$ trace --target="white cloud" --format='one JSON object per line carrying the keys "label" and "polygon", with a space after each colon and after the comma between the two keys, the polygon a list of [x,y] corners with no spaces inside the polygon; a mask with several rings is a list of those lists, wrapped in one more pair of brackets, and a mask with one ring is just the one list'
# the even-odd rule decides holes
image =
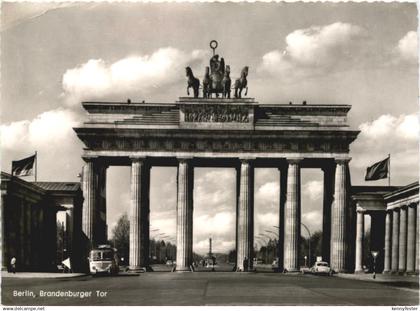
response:
{"label": "white cloud", "polygon": [[[75,180],[78,172],[81,172],[81,161],[80,154],[82,150],[81,142],[77,138],[72,128],[78,125],[77,115],[72,111],[64,109],[57,109],[41,113],[32,120],[22,120],[0,125],[0,137],[3,157],[2,161],[3,165],[10,162],[31,154],[36,150],[38,153],[38,174],[39,180],[52,180],[56,181],[65,180]],[[80,149],[80,153],[74,151]]]}
{"label": "white cloud", "polygon": [[315,180],[307,182],[303,187],[304,193],[304,194],[309,196],[309,198],[313,201],[321,199],[323,195],[323,182],[321,181]]}
{"label": "white cloud", "polygon": [[377,161],[384,159],[390,152],[391,156],[391,169],[392,183],[398,185],[410,182],[418,178],[418,165],[419,161],[418,146],[419,122],[416,114],[395,116],[386,114],[379,117],[374,121],[361,124],[359,128],[361,132],[356,140],[351,146],[351,155],[353,160],[351,161],[352,171],[352,179],[358,180],[362,181],[365,173],[365,169]]}
{"label": "white cloud", "polygon": [[255,194],[255,208],[257,212],[263,213],[277,209],[279,205],[279,182],[275,181],[267,181],[260,186],[257,190]]}
{"label": "white cloud", "polygon": [[411,140],[417,140],[419,132],[419,122],[417,116],[413,114],[411,115],[402,115],[398,117],[393,116],[389,114],[381,116],[377,119],[371,122],[367,122],[360,125],[359,128],[361,131],[361,136],[370,139],[385,138],[389,138],[390,135],[395,136],[402,139]]}
{"label": "white cloud", "polygon": [[216,214],[212,216],[208,214],[204,214],[194,218],[194,233],[199,236],[203,236],[203,235],[207,236],[211,234],[224,234],[232,230],[235,226],[235,217],[234,213],[225,211],[227,212],[221,212]]}
{"label": "white cloud", "polygon": [[418,58],[418,43],[417,32],[413,31],[409,31],[402,39],[400,39],[398,43],[396,48],[398,53],[401,58],[401,59],[412,62],[416,62]]}
{"label": "white cloud", "polygon": [[77,104],[81,100],[88,100],[108,97],[112,95],[120,95],[135,94],[139,96],[148,94],[154,90],[161,90],[168,86],[181,82],[185,77],[185,67],[190,66],[194,69],[196,65],[201,64],[207,52],[199,50],[195,50],[189,53],[170,47],[159,49],[150,55],[142,55],[130,56],[110,64],[101,59],[92,59],[83,64],[68,70],[64,73],[62,80],[62,86],[69,104]]}
{"label": "white cloud", "polygon": [[263,56],[262,63],[258,70],[261,72],[287,77],[291,75],[303,75],[324,72],[333,66],[347,61],[357,56],[360,52],[360,44],[366,35],[364,30],[358,26],[346,23],[338,22],[324,26],[314,26],[304,29],[298,29],[287,35],[286,40],[286,46],[284,50],[277,50],[271,51]]}
{"label": "white cloud", "polygon": [[277,195],[279,195],[279,183],[277,182],[270,182],[263,184],[258,190],[257,196],[264,197],[268,199],[272,199],[273,198]]}
{"label": "white cloud", "polygon": [[[32,120],[25,120],[13,122],[6,124],[0,126],[2,148],[16,150],[22,149],[26,151],[46,145],[49,147],[53,147],[55,143],[59,143],[64,141],[71,136],[76,136],[71,127],[77,126],[76,114],[69,110],[59,109],[42,113]],[[56,148],[61,148],[64,146],[61,145]]]}

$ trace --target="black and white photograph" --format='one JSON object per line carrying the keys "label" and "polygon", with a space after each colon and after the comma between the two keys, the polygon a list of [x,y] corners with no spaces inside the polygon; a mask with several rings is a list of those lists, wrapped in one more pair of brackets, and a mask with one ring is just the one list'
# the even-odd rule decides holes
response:
{"label": "black and white photograph", "polygon": [[4,310],[27,310],[59,309],[63,306],[120,308],[126,306],[207,307],[239,310],[248,306],[286,309],[291,306],[309,309],[318,306],[381,307],[385,310],[419,310],[419,116],[418,11],[416,2],[292,2],[74,1],[0,1],[0,58],[1,264],[1,304]]}

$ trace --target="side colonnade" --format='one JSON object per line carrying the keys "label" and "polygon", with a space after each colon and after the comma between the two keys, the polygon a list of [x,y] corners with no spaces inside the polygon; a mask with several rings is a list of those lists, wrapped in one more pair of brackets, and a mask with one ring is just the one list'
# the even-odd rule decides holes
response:
{"label": "side colonnade", "polygon": [[[326,161],[321,167],[324,172],[324,202],[323,239],[330,243],[323,243],[323,259],[330,262],[332,268],[337,272],[348,271],[349,238],[348,233],[348,215],[350,178],[348,166],[349,158]],[[299,272],[299,248],[301,217],[301,164],[304,158],[279,158],[280,182],[279,233],[282,257],[278,268],[287,272]],[[135,270],[149,267],[149,198],[151,165],[147,157],[131,157],[131,193],[129,217],[130,221],[130,269]],[[247,271],[253,269],[254,209],[254,180],[255,158],[237,158],[237,199],[236,230],[236,271]],[[194,158],[177,158],[178,165],[177,176],[177,238],[176,271],[190,271],[193,260],[193,209]],[[83,231],[91,247],[106,241],[106,233],[102,232],[106,226],[106,220],[102,214],[106,212],[104,196],[99,193],[105,191],[105,180],[107,164],[99,158],[84,158],[86,164],[83,169],[83,191],[85,199],[83,205]]]}
{"label": "side colonnade", "polygon": [[419,233],[418,222],[419,214],[418,202],[414,202],[407,205],[394,206],[387,209],[386,214],[385,237],[384,260],[384,273],[415,273],[419,268]]}
{"label": "side colonnade", "polygon": [[379,198],[372,200],[383,207],[372,212],[362,208],[357,208],[356,235],[355,268],[355,272],[363,272],[363,249],[365,225],[365,215],[369,214],[371,218],[371,251],[378,251],[378,257],[379,265],[377,272],[397,274],[413,274],[419,271],[419,206],[418,183],[414,183],[409,185],[387,193]]}

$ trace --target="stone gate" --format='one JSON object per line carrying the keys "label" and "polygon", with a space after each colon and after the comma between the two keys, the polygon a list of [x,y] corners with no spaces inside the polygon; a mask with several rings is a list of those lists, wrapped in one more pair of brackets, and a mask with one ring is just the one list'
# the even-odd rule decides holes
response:
{"label": "stone gate", "polygon": [[235,167],[237,174],[236,244],[237,254],[236,265],[238,270],[244,270],[244,261],[249,260],[248,267],[252,267],[253,236],[254,167],[272,167],[280,169],[280,182],[279,231],[281,254],[280,267],[290,272],[299,270],[298,249],[300,234],[301,200],[300,169],[309,168],[318,168],[324,171],[323,240],[331,243],[323,243],[323,256],[337,272],[348,270],[351,254],[349,231],[352,232],[352,212],[349,207],[349,146],[359,132],[348,128],[347,115],[351,107],[347,105],[260,104],[251,98],[198,98],[182,97],[174,103],[90,102],[81,103],[89,116],[82,126],[74,129],[84,145],[83,158],[86,163],[83,169],[83,192],[85,198],[83,208],[83,230],[92,245],[105,242],[106,236],[106,170],[110,165],[131,166],[130,249],[130,263],[132,270],[148,266],[149,254],[149,190],[150,168],[154,166],[177,166],[177,248],[176,271],[189,270],[192,262],[193,220],[193,167]]}

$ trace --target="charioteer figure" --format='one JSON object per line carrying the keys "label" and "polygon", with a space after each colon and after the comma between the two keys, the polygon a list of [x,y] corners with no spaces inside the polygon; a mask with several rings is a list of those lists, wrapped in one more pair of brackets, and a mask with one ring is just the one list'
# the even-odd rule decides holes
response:
{"label": "charioteer figure", "polygon": [[[218,44],[216,40],[212,40],[209,45],[213,51],[213,55],[210,60],[209,67],[206,67],[202,85],[203,98],[211,98],[214,93],[217,99],[220,95],[224,98],[230,98],[231,96],[232,82],[230,76],[230,66],[226,65],[223,56],[219,60],[219,55],[215,53],[215,49],[217,48]],[[236,79],[233,88],[235,90],[234,95],[235,98],[242,98],[242,92],[245,88],[245,96],[247,95],[248,89],[247,83],[248,67],[247,65],[242,69],[240,78]],[[194,76],[191,67],[186,67],[186,75],[188,79],[187,90],[187,94],[189,95],[189,89],[192,88],[195,99],[199,96],[200,80]]]}

